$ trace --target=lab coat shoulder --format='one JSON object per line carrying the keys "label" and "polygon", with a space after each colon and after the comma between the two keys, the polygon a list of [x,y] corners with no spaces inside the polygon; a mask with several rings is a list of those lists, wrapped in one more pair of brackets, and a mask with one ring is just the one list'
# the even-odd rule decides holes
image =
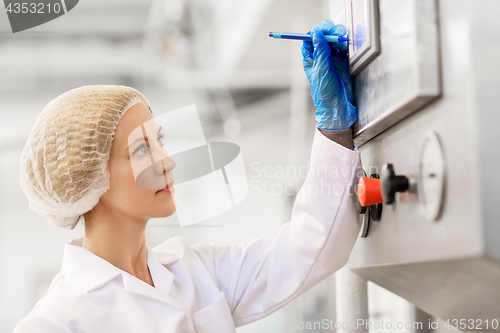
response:
{"label": "lab coat shoulder", "polygon": [[21,320],[16,327],[12,333],[71,333],[71,331],[56,321],[50,318],[41,316],[30,316]]}
{"label": "lab coat shoulder", "polygon": [[[62,272],[59,272],[52,281],[46,294],[36,304],[29,314],[19,322],[14,329],[14,333],[61,333],[72,332],[62,324],[58,317],[62,312],[55,309],[67,309],[68,311],[72,308],[72,304],[76,299],[76,295],[83,291],[71,282],[67,278]],[[59,297],[64,294],[66,297]]]}

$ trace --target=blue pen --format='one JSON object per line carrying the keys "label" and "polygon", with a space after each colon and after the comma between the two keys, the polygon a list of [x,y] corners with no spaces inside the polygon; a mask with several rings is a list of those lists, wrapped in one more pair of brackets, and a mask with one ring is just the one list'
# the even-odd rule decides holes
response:
{"label": "blue pen", "polygon": [[[281,39],[289,39],[302,40],[311,41],[312,40],[310,35],[308,34],[286,33],[280,32],[270,32],[269,35],[271,37]],[[326,41],[331,42],[337,43],[338,42],[348,42],[350,38],[342,36],[326,35],[324,36],[326,40]]]}

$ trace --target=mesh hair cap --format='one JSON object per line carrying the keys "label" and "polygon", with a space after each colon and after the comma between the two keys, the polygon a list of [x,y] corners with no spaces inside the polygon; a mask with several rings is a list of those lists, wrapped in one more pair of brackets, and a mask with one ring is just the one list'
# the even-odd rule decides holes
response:
{"label": "mesh hair cap", "polygon": [[20,184],[28,199],[30,208],[44,218],[48,224],[73,229],[81,217],[98,203],[100,196],[109,189],[109,180],[108,161],[114,133],[120,119],[129,108],[138,103],[142,103],[151,111],[150,104],[143,94],[132,87],[112,85],[94,85],[80,87],[64,93],[53,100],[43,109],[31,131],[21,157]]}

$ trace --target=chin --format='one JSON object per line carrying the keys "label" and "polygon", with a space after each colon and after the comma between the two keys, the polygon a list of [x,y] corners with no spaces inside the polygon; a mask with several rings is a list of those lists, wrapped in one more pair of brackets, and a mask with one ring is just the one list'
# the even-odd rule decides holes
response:
{"label": "chin", "polygon": [[176,208],[175,205],[171,205],[173,206],[162,207],[160,210],[159,208],[158,215],[160,215],[156,217],[163,218],[168,217],[172,215],[176,212]]}

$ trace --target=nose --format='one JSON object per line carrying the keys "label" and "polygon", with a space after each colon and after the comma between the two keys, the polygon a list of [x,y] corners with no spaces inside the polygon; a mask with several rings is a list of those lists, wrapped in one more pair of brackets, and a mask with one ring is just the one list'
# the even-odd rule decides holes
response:
{"label": "nose", "polygon": [[173,170],[176,166],[176,165],[175,161],[168,156],[155,164],[157,169],[159,174],[163,173],[167,173]]}
{"label": "nose", "polygon": [[154,154],[154,159],[156,160],[155,165],[155,172],[158,174],[165,174],[173,170],[176,166],[176,164],[174,160],[170,158],[170,156],[166,150],[162,147],[158,146]]}

